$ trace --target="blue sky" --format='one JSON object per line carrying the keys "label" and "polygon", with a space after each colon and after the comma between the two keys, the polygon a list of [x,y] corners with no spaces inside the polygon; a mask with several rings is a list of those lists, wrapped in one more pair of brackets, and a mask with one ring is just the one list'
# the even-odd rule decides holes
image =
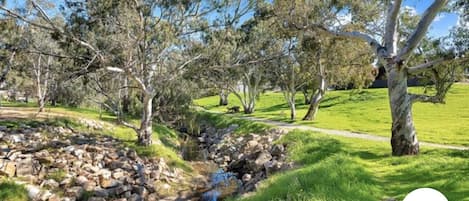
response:
{"label": "blue sky", "polygon": [[[456,25],[458,20],[458,15],[453,13],[441,13],[435,20],[432,25],[429,31],[429,36],[434,37],[438,37],[448,35],[450,29]],[[429,0],[404,0],[403,7],[406,7],[408,9],[415,10],[415,13],[422,14],[425,10],[433,1]],[[7,7],[13,7],[13,5],[24,4],[25,0],[7,0]],[[53,2],[59,3],[63,2],[60,0],[53,0]],[[241,19],[241,21],[245,20],[245,19]],[[246,18],[246,16],[242,17]]]}
{"label": "blue sky", "polygon": [[[429,36],[434,37],[438,37],[448,35],[450,29],[456,25],[458,20],[458,15],[454,13],[441,13],[434,21],[429,31]],[[425,10],[427,8],[428,8],[433,1],[427,0],[405,0],[403,4],[403,6],[407,6],[408,8],[415,9],[418,14],[422,14]]]}

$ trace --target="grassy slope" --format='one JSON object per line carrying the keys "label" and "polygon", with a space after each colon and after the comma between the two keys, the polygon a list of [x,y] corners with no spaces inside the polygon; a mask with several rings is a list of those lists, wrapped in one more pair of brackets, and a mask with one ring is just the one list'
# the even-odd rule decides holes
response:
{"label": "grassy slope", "polygon": [[[384,136],[390,136],[390,131],[391,119],[386,89],[366,89],[362,93],[351,96],[349,91],[331,91],[326,94],[325,100],[321,103],[319,112],[316,120],[312,122],[299,121],[305,114],[308,106],[303,104],[303,98],[302,94],[297,94],[297,124],[312,125],[318,127],[363,132]],[[414,104],[413,110],[415,125],[417,129],[419,140],[444,144],[469,145],[469,138],[467,134],[469,127],[469,85],[457,84],[450,91],[446,100],[446,104],[438,104],[418,103]],[[257,104],[257,108],[253,116],[289,122],[289,109],[281,93],[266,93],[261,96]],[[218,101],[218,96],[199,99],[195,103],[208,109],[215,111],[226,111],[226,107],[217,107]],[[229,96],[230,105],[241,105],[234,95]],[[411,91],[418,92],[422,88],[411,88]]]}
{"label": "grassy slope", "polygon": [[250,196],[240,199],[246,201],[289,200],[330,201],[374,201],[393,197],[402,200],[405,195],[416,188],[427,187],[435,188],[445,194],[448,200],[469,201],[469,156],[469,152],[428,149],[424,148],[419,156],[407,157],[392,157],[389,153],[390,148],[388,143],[372,142],[365,142],[361,140],[327,136],[318,133],[299,131],[293,131],[280,140],[288,145],[290,158],[301,166],[297,169],[274,175],[267,180],[263,182],[259,190]]}
{"label": "grassy slope", "polygon": [[[134,149],[141,155],[148,156],[163,157],[172,165],[183,168],[190,171],[190,167],[181,159],[177,153],[177,149],[179,145],[179,141],[177,133],[173,130],[163,125],[154,124],[153,129],[154,133],[153,134],[154,141],[161,141],[164,146],[154,145],[147,147],[139,146],[135,143],[137,138],[134,130],[120,125],[115,124],[116,118],[110,114],[106,113],[99,114],[96,110],[85,108],[52,107],[49,107],[44,110],[46,112],[62,114],[67,116],[67,118],[55,118],[51,116],[52,119],[48,120],[55,124],[63,125],[67,123],[73,124],[75,128],[82,129],[86,129],[76,123],[76,118],[84,118],[98,120],[113,124],[112,129],[106,129],[103,131],[92,131],[97,134],[104,134],[112,136],[123,141],[124,145]],[[26,110],[37,111],[33,103],[27,104],[2,102],[2,106],[11,107],[22,107],[21,109]],[[34,124],[34,121],[26,121],[20,122],[17,120],[12,121],[0,121],[0,125],[14,126],[20,123],[30,124]],[[132,120],[131,122],[136,124],[139,120]]]}

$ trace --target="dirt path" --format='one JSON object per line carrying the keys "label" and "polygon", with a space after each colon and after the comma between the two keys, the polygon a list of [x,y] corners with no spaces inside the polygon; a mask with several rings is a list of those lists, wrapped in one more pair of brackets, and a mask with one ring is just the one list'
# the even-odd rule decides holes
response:
{"label": "dirt path", "polygon": [[26,108],[12,107],[0,107],[0,119],[46,119],[58,117],[64,117],[68,115],[58,113],[50,112],[46,109],[45,110],[45,111],[38,114],[37,109],[38,108],[24,107]]}
{"label": "dirt path", "polygon": [[[367,140],[384,142],[388,142],[391,140],[387,137],[385,137],[374,135],[363,133],[353,132],[341,130],[328,129],[318,128],[310,126],[298,125],[282,122],[269,120],[260,118],[252,117],[240,117],[238,118],[254,121],[261,122],[270,125],[275,126],[282,129],[289,130],[297,129],[304,130],[320,132],[325,134],[346,137],[351,138],[355,138]],[[425,142],[420,141],[420,145],[422,146],[438,148],[458,150],[469,150],[469,147],[458,146],[441,144]]]}

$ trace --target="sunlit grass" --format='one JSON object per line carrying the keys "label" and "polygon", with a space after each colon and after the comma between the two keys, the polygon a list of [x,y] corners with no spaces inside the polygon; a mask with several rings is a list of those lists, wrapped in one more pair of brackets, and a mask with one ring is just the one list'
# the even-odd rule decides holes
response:
{"label": "sunlit grass", "polygon": [[389,152],[390,148],[388,143],[363,141],[363,140],[327,136],[319,133],[300,131],[294,130],[279,141],[288,145],[290,158],[298,164],[299,168],[286,172],[277,174],[264,181],[259,189],[250,196],[241,200],[257,201],[280,200],[337,201],[373,201],[394,198],[401,200],[411,191],[417,188],[427,187],[434,188],[442,192],[450,200],[469,201],[469,156],[468,152],[431,149],[423,149],[421,154],[417,156],[401,157],[392,157]]}
{"label": "sunlit grass", "polygon": [[[301,121],[301,119],[306,113],[308,106],[303,104],[304,100],[302,94],[297,94],[297,117],[294,123],[305,125],[312,125],[316,127],[362,132],[384,136],[390,136],[391,118],[388,100],[387,89],[365,89],[360,93],[351,95],[350,91],[328,91],[324,100],[322,101],[318,115],[315,121]],[[445,144],[465,145],[469,145],[469,137],[467,134],[469,131],[469,85],[459,84],[455,84],[449,93],[446,100],[446,104],[438,104],[418,103],[414,104],[413,109],[414,120],[419,139],[423,141]],[[260,96],[256,110],[252,116],[287,122],[291,122],[289,118],[290,111],[281,93],[276,93],[268,92]],[[213,111],[217,111],[226,112],[226,108],[237,105],[241,105],[234,95],[229,95],[229,106],[218,107],[218,96],[203,98],[195,101],[196,104]],[[422,88],[418,87],[409,90],[421,92]]]}
{"label": "sunlit grass", "polygon": [[3,201],[29,201],[28,196],[26,188],[22,185],[16,184],[15,182],[7,180],[0,180],[0,200]]}

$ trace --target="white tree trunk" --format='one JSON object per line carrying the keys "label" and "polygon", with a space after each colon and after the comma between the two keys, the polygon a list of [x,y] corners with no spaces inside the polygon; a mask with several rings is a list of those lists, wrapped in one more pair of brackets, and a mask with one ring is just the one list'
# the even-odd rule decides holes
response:
{"label": "white tree trunk", "polygon": [[227,90],[223,89],[220,92],[219,97],[220,95],[219,106],[224,106],[228,105],[228,98],[229,92],[228,94]]}
{"label": "white tree trunk", "polygon": [[326,91],[326,80],[323,78],[321,78],[321,83],[319,89],[313,94],[312,95],[309,108],[306,115],[304,116],[303,120],[313,120],[315,119],[318,112],[320,103],[323,99],[325,95]]}
{"label": "white tree trunk", "polygon": [[138,131],[138,144],[144,146],[148,146],[152,144],[152,101],[153,97],[150,95],[146,93],[144,93],[143,104],[142,114],[141,123],[140,127]]}
{"label": "white tree trunk", "polygon": [[407,92],[407,72],[401,68],[398,64],[394,64],[390,69],[388,73],[388,91],[392,120],[392,135],[391,140],[392,150],[392,154],[397,156],[406,155],[414,155],[419,153],[419,144],[416,131],[413,123],[412,112],[412,101],[410,96]]}

